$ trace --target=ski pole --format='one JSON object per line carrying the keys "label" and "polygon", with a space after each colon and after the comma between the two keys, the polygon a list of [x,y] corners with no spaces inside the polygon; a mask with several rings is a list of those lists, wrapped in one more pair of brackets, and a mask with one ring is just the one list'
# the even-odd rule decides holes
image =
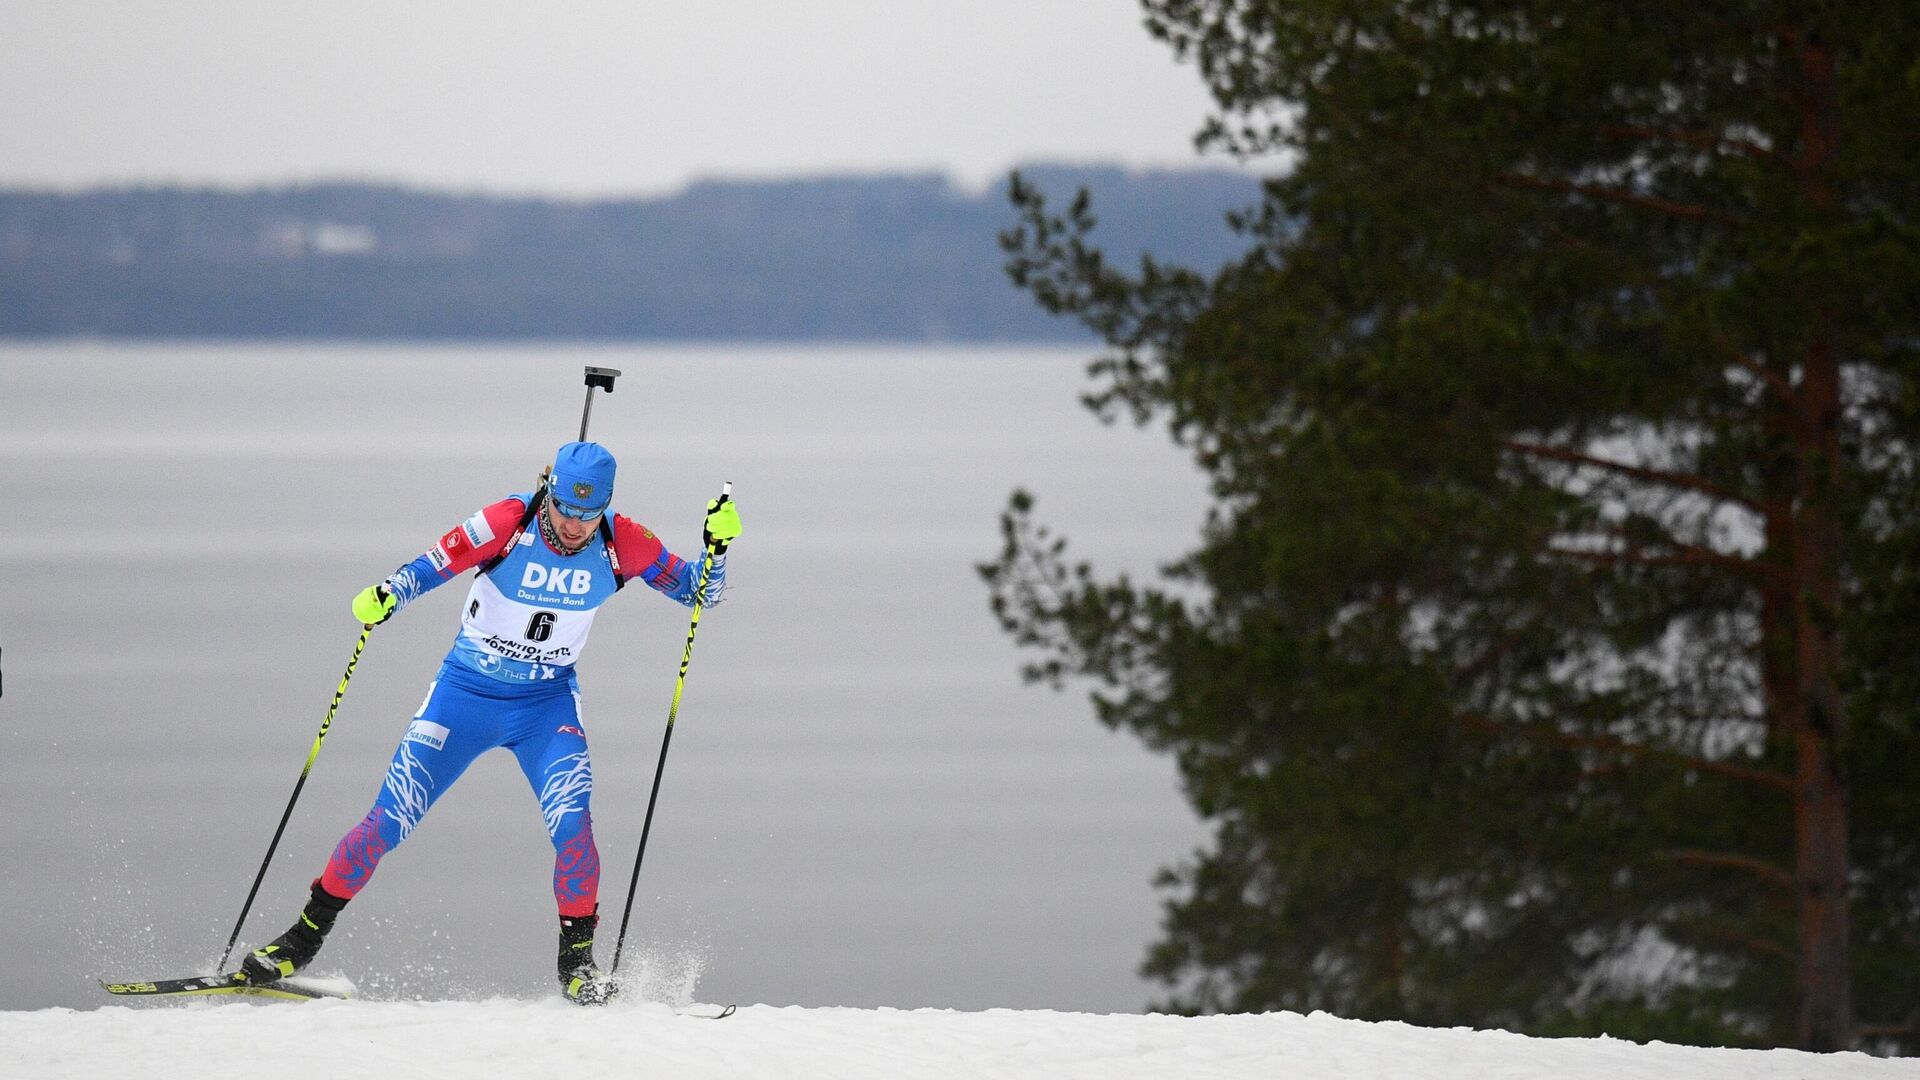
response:
{"label": "ski pole", "polygon": [[215,968],[216,973],[224,968],[242,931],[246,919],[289,820],[295,804],[312,769],[373,628],[373,624],[363,624],[363,628],[325,717],[311,746],[308,756],[245,901],[239,918]]}
{"label": "ski pole", "polygon": [[[705,591],[712,562],[718,552],[709,544],[695,592],[691,620],[672,698],[639,846],[629,883],[625,906],[611,964],[608,970],[609,977],[617,972],[628,929],[638,879],[659,793],[664,766],[675,723],[702,609]],[[725,504],[730,498],[731,482],[723,483],[723,490],[715,506]]]}

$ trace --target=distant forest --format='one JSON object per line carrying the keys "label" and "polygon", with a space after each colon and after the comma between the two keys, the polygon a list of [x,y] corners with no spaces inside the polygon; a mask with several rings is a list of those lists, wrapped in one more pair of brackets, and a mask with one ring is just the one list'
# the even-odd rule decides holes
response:
{"label": "distant forest", "polygon": [[[1006,279],[996,235],[1016,222],[1003,181],[980,195],[959,191],[942,176],[929,174],[772,181],[705,181],[661,199],[576,201],[455,194],[379,185],[339,183],[246,191],[142,187],[63,194],[0,189],[0,335],[189,338],[837,340],[940,341],[1091,340],[1078,322],[1050,318]],[[1095,194],[1103,246],[1114,259],[1152,250],[1159,259],[1212,270],[1238,252],[1224,217],[1259,202],[1257,180],[1228,170],[1130,172],[1115,168],[1031,167],[1022,175],[1062,200],[1084,185]]]}

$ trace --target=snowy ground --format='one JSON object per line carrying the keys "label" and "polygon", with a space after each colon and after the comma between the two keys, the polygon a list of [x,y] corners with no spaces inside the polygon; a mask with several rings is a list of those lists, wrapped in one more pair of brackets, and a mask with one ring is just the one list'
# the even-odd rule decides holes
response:
{"label": "snowy ground", "polygon": [[958,1012],[752,1006],[720,1022],[675,1012],[665,1005],[635,1002],[587,1012],[555,999],[542,1001],[426,1002],[325,1001],[306,1004],[213,1003],[0,1013],[0,1077],[38,1080],[135,1074],[145,1080],[198,1079],[236,1069],[281,1080],[337,1080],[342,1076],[457,1078],[565,1076],[571,1080],[648,1077],[699,1078],[781,1077],[866,1078],[1004,1078],[1382,1080],[1920,1080],[1920,1060],[1687,1048],[1606,1040],[1537,1040],[1500,1032],[1433,1030],[1286,1013],[1199,1018],[1016,1011]]}

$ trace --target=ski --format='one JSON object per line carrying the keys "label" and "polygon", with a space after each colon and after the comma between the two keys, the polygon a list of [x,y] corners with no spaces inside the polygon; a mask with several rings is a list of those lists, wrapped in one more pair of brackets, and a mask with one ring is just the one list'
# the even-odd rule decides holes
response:
{"label": "ski", "polygon": [[715,1020],[721,1020],[732,1016],[736,1011],[736,1006],[732,1004],[727,1004],[718,1013],[694,1011],[680,1011],[678,1015],[687,1018]]}
{"label": "ski", "polygon": [[116,996],[130,997],[229,996],[249,996],[300,1001],[328,998],[343,999],[352,997],[353,985],[344,978],[322,979],[294,976],[259,985],[249,983],[240,972],[230,974],[137,982],[111,983],[101,980],[100,984],[105,991]]}

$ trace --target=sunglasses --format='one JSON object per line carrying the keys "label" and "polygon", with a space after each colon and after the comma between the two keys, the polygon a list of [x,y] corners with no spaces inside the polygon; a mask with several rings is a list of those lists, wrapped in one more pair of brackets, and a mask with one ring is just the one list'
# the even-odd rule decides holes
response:
{"label": "sunglasses", "polygon": [[568,518],[584,522],[591,522],[600,518],[605,511],[605,507],[591,509],[570,504],[556,498],[550,500],[555,509],[562,515]]}

